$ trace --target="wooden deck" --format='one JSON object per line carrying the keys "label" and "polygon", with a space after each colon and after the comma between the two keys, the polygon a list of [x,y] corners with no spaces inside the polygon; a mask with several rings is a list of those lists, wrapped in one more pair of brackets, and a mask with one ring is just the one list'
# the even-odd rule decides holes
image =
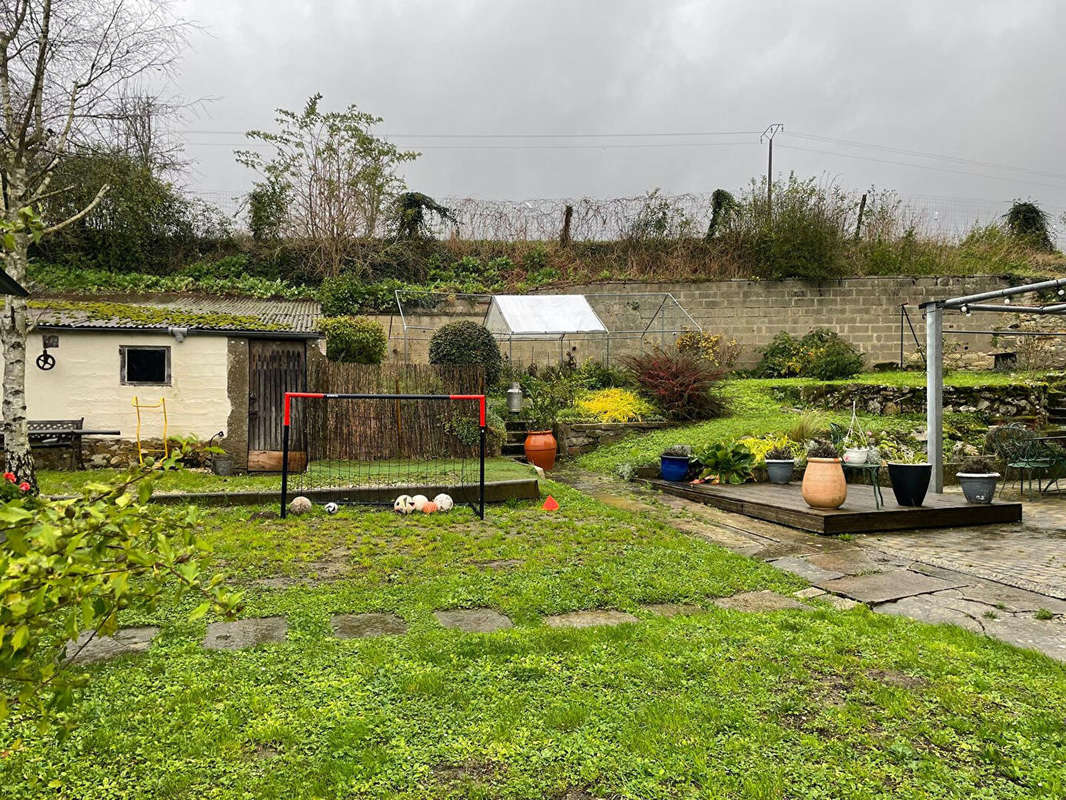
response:
{"label": "wooden deck", "polygon": [[985,524],[1019,522],[1022,517],[1022,504],[1017,502],[995,502],[990,505],[973,505],[966,503],[961,494],[939,495],[929,493],[922,508],[900,507],[895,501],[890,487],[881,487],[885,503],[883,508],[876,509],[872,489],[869,485],[849,484],[847,500],[841,508],[832,510],[811,509],[803,500],[799,483],[784,485],[761,483],[737,485],[694,485],[651,479],[644,482],[666,492],[728,511],[821,534],[863,533],[924,528],[955,527]]}

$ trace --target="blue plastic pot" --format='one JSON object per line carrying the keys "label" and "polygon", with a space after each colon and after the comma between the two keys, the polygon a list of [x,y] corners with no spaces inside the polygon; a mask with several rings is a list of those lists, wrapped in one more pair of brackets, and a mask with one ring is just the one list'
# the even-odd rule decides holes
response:
{"label": "blue plastic pot", "polygon": [[661,456],[661,476],[663,480],[672,481],[682,481],[686,478],[689,468],[690,459],[686,456],[664,456]]}

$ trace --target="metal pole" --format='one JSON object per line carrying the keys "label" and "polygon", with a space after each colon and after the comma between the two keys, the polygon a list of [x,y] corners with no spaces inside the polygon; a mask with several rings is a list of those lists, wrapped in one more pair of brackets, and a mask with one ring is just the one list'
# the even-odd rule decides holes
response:
{"label": "metal pole", "polygon": [[904,322],[905,306],[901,304],[900,309],[899,334],[900,339],[899,344],[899,351],[900,355],[899,360],[899,366],[902,371],[905,365],[904,342]]}
{"label": "metal pole", "polygon": [[485,514],[485,466],[486,444],[486,425],[482,424],[480,428],[479,447],[480,451],[479,456],[479,507],[478,514],[480,519],[484,520]]}
{"label": "metal pole", "polygon": [[931,468],[931,488],[934,493],[943,493],[943,413],[942,402],[943,396],[942,307],[938,304],[932,303],[925,306],[926,318],[927,423],[927,458]]}
{"label": "metal pole", "polygon": [[281,494],[281,505],[280,514],[282,518],[286,518],[287,514],[288,475],[290,440],[290,426],[287,419],[283,427],[283,456],[282,471]]}

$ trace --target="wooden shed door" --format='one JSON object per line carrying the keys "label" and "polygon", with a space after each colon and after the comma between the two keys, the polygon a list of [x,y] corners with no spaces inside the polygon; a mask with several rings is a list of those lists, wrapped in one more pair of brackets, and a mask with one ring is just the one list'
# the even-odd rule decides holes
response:
{"label": "wooden shed door", "polygon": [[[282,429],[284,402],[284,393],[288,391],[303,391],[306,385],[305,342],[259,340],[253,339],[249,341],[248,468],[254,471],[280,471],[282,464]],[[302,450],[302,426],[294,425],[292,431],[294,435],[290,445],[292,450]]]}

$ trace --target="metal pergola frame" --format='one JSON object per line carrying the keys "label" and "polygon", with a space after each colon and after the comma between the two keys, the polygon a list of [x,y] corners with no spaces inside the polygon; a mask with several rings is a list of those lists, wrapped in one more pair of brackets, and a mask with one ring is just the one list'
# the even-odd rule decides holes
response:
{"label": "metal pergola frame", "polygon": [[[974,312],[1016,313],[1042,315],[1066,315],[1066,302],[1036,305],[1012,305],[1009,300],[1011,296],[1044,291],[1056,291],[1059,297],[1066,295],[1066,277],[944,300],[928,301],[918,306],[925,312],[926,335],[926,400],[927,422],[927,458],[932,468],[931,487],[936,494],[943,491],[943,316],[946,310],[958,310],[968,315]],[[1002,331],[1000,335],[1011,335],[1011,331]],[[1006,299],[1004,303],[985,302]]]}
{"label": "metal pergola frame", "polygon": [[[581,293],[586,298],[624,298],[628,300],[642,298],[655,298],[660,302],[645,326],[639,329],[611,329],[603,322],[603,332],[555,331],[537,333],[507,334],[493,333],[495,338],[512,346],[514,341],[559,341],[561,361],[563,344],[567,337],[603,339],[605,348],[605,363],[609,365],[612,339],[643,339],[650,335],[680,334],[689,331],[702,332],[702,328],[671,292],[615,293],[601,292],[596,293]],[[484,302],[486,307],[482,317],[482,324],[486,323],[494,294],[437,292],[429,290],[396,289],[394,293],[404,335],[404,362],[409,361],[409,331],[433,332],[437,328],[433,326],[415,325],[408,320],[403,301],[404,296],[437,296],[443,299],[467,299],[479,304]],[[663,311],[669,303],[681,313],[687,323],[686,327],[666,326]],[[657,318],[661,325],[655,330],[651,329]],[[598,312],[593,309],[596,316],[602,320]]]}

